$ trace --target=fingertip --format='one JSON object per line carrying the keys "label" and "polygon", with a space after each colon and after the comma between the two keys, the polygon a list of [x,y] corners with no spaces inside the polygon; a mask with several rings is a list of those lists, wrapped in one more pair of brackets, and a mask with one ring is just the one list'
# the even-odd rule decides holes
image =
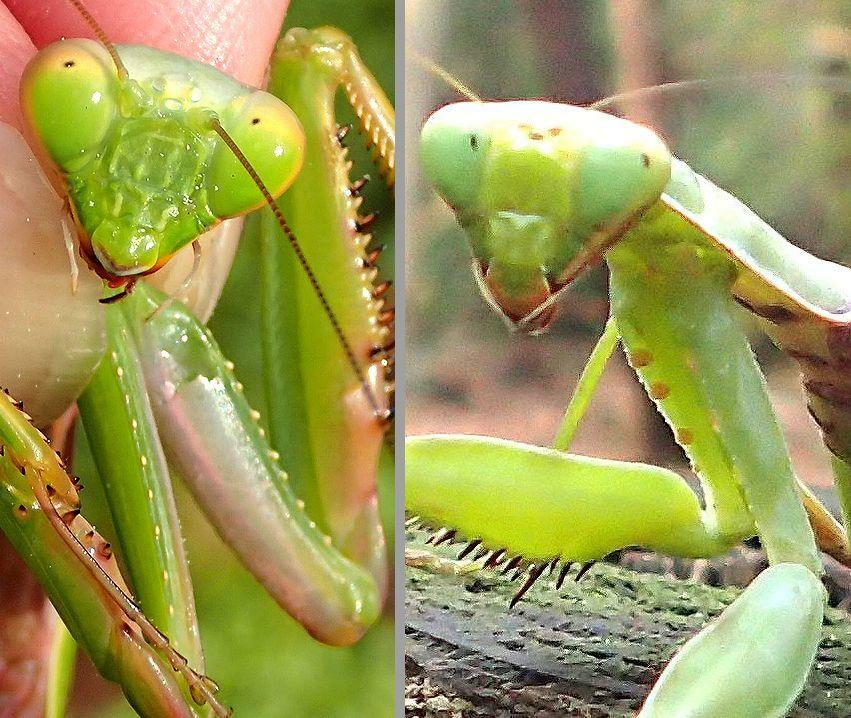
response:
{"label": "fingertip", "polygon": [[26,64],[35,52],[35,47],[24,30],[4,5],[0,4],[0,55],[4,59],[0,66],[0,120],[21,129],[23,125],[18,98],[20,77]]}
{"label": "fingertip", "polygon": [[[85,6],[102,28],[111,42],[144,44],[190,57],[212,65],[243,82],[256,85],[263,80],[265,69],[282,24],[289,0],[173,0],[165,4],[162,0],[134,0],[130,2],[117,2],[113,0],[84,0]],[[29,0],[5,0],[8,6],[38,48],[64,37],[94,37],[93,33],[68,0],[45,0],[37,4]]]}

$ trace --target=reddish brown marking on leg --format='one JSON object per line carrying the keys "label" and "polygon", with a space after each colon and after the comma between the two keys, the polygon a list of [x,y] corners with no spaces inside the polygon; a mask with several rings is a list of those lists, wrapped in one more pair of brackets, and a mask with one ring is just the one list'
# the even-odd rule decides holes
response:
{"label": "reddish brown marking on leg", "polygon": [[809,380],[804,382],[805,388],[814,395],[831,404],[846,408],[851,408],[851,387],[837,385],[822,381]]}
{"label": "reddish brown marking on leg", "polygon": [[851,365],[851,325],[833,326],[828,329],[826,341],[831,356],[842,363]]}
{"label": "reddish brown marking on leg", "polygon": [[780,324],[789,322],[797,319],[797,315],[790,309],[782,305],[777,304],[755,305],[742,297],[734,295],[733,298],[736,302],[757,316],[775,324]]}
{"label": "reddish brown marking on leg", "polygon": [[819,367],[825,367],[830,365],[830,362],[826,359],[818,355],[802,351],[798,351],[794,349],[786,349],[786,353],[791,357],[797,361]]}

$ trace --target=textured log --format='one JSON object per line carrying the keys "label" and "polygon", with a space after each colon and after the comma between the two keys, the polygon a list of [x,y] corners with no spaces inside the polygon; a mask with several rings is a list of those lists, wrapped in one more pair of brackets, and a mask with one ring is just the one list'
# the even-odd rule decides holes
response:
{"label": "textured log", "polygon": [[[406,586],[406,717],[548,716],[620,717],[633,715],[673,651],[734,599],[740,589],[715,587],[669,577],[640,573],[608,564],[596,564],[577,584],[573,567],[559,592],[553,586],[560,569],[542,577],[511,612],[507,605],[523,579],[512,582],[492,570],[482,571],[465,561],[448,560],[458,554],[458,546],[433,549],[422,544],[423,533],[408,543],[415,566],[408,566]],[[810,680],[791,715],[800,718],[844,718],[851,703],[851,621],[846,613],[830,608],[825,621],[824,638]]]}

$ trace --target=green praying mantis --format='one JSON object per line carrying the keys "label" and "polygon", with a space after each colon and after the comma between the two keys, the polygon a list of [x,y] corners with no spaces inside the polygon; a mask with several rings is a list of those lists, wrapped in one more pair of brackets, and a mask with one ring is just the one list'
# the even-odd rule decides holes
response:
{"label": "green praying mantis", "polygon": [[[60,40],[32,58],[21,81],[21,105],[30,141],[64,204],[41,224],[87,263],[68,301],[65,354],[28,364],[25,350],[5,366],[0,381],[14,389],[0,401],[1,530],[41,583],[74,639],[85,649],[101,673],[120,684],[132,706],[143,716],[228,715],[206,675],[187,564],[168,468],[183,477],[213,525],[266,590],[318,640],[340,646],[356,642],[382,613],[390,572],[377,505],[375,473],[392,404],[392,310],[385,306],[389,283],[378,278],[378,254],[368,233],[375,216],[359,214],[363,181],[353,181],[333,107],[337,91],[343,88],[388,185],[393,185],[393,109],[345,35],[331,28],[290,30],[274,50],[269,94],[242,84],[210,66],[143,46],[113,46],[81,1],[71,0],[98,40]],[[202,237],[209,229],[265,206],[254,227],[261,232],[264,348],[270,416],[264,426],[248,403],[230,363],[184,299],[204,318],[210,314],[232,254],[228,239]],[[19,398],[42,427],[80,394],[79,409],[105,488],[117,539],[113,548],[81,514],[79,484],[22,409]],[[63,715],[65,665],[56,667],[49,690],[48,715]],[[165,280],[166,293],[142,278],[167,272],[182,247],[189,261]],[[21,165],[34,167],[20,136],[7,129]],[[9,326],[15,336],[39,331]]]}
{"label": "green praying mantis", "polygon": [[[603,260],[610,274],[610,318],[578,384],[553,447],[547,448],[482,436],[441,434],[409,437],[406,443],[406,507],[413,523],[441,527],[433,543],[464,538],[484,553],[486,566],[520,567],[528,576],[511,605],[548,569],[562,563],[561,582],[572,563],[595,561],[622,547],[639,546],[676,556],[709,558],[756,534],[767,551],[769,566],[725,612],[676,652],[638,713],[641,717],[722,716],[749,718],[786,715],[805,681],[819,644],[825,597],[819,547],[848,565],[848,534],[795,478],[780,427],[767,397],[765,382],[737,315],[740,305],[750,311],[777,345],[799,362],[810,411],[831,454],[846,528],[851,517],[851,417],[851,269],[818,259],[789,243],[747,207],[678,160],[653,130],[594,109],[540,101],[484,102],[474,97],[436,110],[422,128],[420,155],[425,173],[469,237],[476,280],[485,299],[515,331],[544,331],[572,281]],[[618,343],[700,478],[704,505],[678,473],[645,464],[595,459],[567,452],[607,361]]]}

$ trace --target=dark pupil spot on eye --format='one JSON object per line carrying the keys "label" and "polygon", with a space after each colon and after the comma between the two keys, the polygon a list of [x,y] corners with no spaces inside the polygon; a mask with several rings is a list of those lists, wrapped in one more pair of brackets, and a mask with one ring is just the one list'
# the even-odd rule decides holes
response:
{"label": "dark pupil spot on eye", "polygon": [[74,67],[76,63],[72,60],[69,60],[64,63],[64,67],[69,68],[70,68]]}
{"label": "dark pupil spot on eye", "polygon": [[470,146],[473,150],[477,150],[479,146],[478,139],[476,135],[471,135],[470,138]]}
{"label": "dark pupil spot on eye", "polygon": [[255,117],[255,118],[252,119],[252,123],[253,125],[257,125],[261,122],[260,118]]}

